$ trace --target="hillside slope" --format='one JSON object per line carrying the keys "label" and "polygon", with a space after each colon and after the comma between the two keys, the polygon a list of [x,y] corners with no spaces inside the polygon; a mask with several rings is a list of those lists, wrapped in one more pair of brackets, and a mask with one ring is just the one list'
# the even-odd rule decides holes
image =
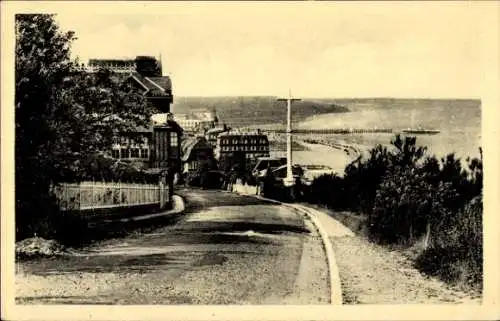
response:
{"label": "hillside slope", "polygon": [[[284,124],[286,121],[286,103],[276,101],[277,97],[267,96],[249,96],[247,97],[178,97],[174,99],[174,103],[172,109],[173,113],[188,113],[190,110],[203,108],[210,109],[215,108],[220,121],[232,127],[236,127],[267,124]],[[330,113],[349,112],[349,108],[330,102],[311,99],[295,102],[292,109],[292,117],[295,123],[301,121],[308,117],[321,114]]]}

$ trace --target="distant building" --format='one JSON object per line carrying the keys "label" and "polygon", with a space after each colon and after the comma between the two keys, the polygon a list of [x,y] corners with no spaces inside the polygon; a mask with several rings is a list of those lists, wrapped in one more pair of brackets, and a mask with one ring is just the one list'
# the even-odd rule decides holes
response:
{"label": "distant building", "polygon": [[185,132],[190,134],[201,133],[218,125],[218,119],[215,111],[206,109],[200,109],[196,110],[192,110],[190,113],[176,114],[174,116],[174,120],[182,127]]}
{"label": "distant building", "polygon": [[189,137],[184,140],[181,147],[182,155],[183,173],[187,173],[191,172],[196,171],[205,167],[210,168],[214,164],[214,160],[213,149],[209,144],[207,140],[203,137]]}
{"label": "distant building", "polygon": [[[259,130],[251,132],[242,132],[233,130],[231,131],[222,133],[218,135],[217,141],[217,145],[215,149],[215,156],[220,162],[229,157],[241,156],[248,160],[254,161],[257,157],[269,157],[269,141],[266,135],[261,133]],[[222,168],[225,164],[221,164]]]}

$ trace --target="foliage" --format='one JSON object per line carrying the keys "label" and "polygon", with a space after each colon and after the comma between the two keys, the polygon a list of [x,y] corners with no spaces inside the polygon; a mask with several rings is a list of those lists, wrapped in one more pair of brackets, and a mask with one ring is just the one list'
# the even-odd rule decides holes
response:
{"label": "foliage", "polygon": [[411,243],[425,234],[428,225],[437,227],[441,225],[444,218],[450,216],[450,210],[445,207],[446,201],[455,197],[456,193],[448,183],[441,182],[438,186],[431,186],[426,179],[426,173],[417,168],[407,168],[397,167],[389,174],[385,176],[376,193],[373,210],[368,217],[368,230],[372,239],[385,243]]}
{"label": "foliage", "polygon": [[482,287],[483,259],[483,231],[482,220],[483,210],[482,195],[478,195],[464,206],[456,215],[450,217],[450,220],[440,233],[436,233],[434,243],[419,255],[416,261],[416,266],[426,273],[439,277],[445,281],[460,282],[467,285],[480,288]]}
{"label": "foliage", "polygon": [[463,168],[461,160],[450,154],[439,160],[435,156],[425,156],[426,148],[416,146],[416,138],[396,136],[392,141],[392,149],[378,145],[371,150],[367,159],[360,158],[347,167],[343,178],[332,175],[325,175],[315,179],[308,194],[308,202],[322,204],[337,210],[348,210],[366,215],[366,229],[371,240],[381,243],[395,243],[411,246],[419,240],[423,240],[425,250],[417,259],[417,265],[423,270],[432,274],[443,276],[449,280],[466,277],[477,283],[482,272],[482,184],[483,176],[482,153],[480,159],[467,159],[467,168]]}
{"label": "foliage", "polygon": [[85,171],[84,156],[93,155],[109,147],[115,135],[129,131],[137,126],[147,125],[153,108],[145,101],[144,97],[106,71],[90,74],[77,71],[75,67],[77,62],[70,59],[70,47],[75,38],[74,32],[62,32],[51,14],[20,14],[16,17],[15,112],[16,134],[15,148],[16,174],[16,190],[21,192],[16,193],[16,220],[19,234],[29,235],[36,232],[37,223],[55,210],[52,197],[49,193],[49,186],[62,181],[71,180],[83,175]]}
{"label": "foliage", "polygon": [[393,171],[396,167],[407,168],[412,168],[421,160],[425,153],[425,148],[416,146],[416,137],[405,137],[403,140],[400,135],[397,135],[391,142],[394,148],[390,151],[386,146],[378,145],[369,151],[369,156],[366,160],[361,157],[346,167],[344,180],[346,188],[350,197],[350,209],[367,213],[372,212],[377,190],[383,179],[386,174]]}
{"label": "foliage", "polygon": [[345,186],[345,182],[340,176],[334,175],[325,174],[316,178],[313,182],[307,194],[310,202],[316,204],[324,204],[328,206],[335,204],[335,209],[343,209],[348,207],[348,196],[346,192]]}

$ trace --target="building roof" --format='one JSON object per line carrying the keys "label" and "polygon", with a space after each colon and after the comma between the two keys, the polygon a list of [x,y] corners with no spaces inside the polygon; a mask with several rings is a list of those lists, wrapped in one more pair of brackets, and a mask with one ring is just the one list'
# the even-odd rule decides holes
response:
{"label": "building roof", "polygon": [[207,130],[206,134],[217,134],[229,131],[230,129],[226,127],[220,126],[218,127]]}
{"label": "building roof", "polygon": [[154,127],[159,127],[170,128],[174,129],[175,132],[183,134],[183,130],[181,126],[176,122],[172,120],[167,120],[165,123],[161,124],[157,124],[151,127],[151,131],[153,128]]}
{"label": "building roof", "polygon": [[105,66],[110,63],[113,63],[117,65],[131,65],[135,64],[135,59],[121,59],[117,58],[107,59],[102,59],[92,58],[94,59],[89,59],[88,64],[88,65],[93,66],[100,66],[104,65]]}
{"label": "building roof", "polygon": [[170,77],[166,76],[156,77],[145,77],[137,72],[132,72],[130,76],[135,80],[146,90],[145,94],[149,96],[163,96],[170,95],[172,87]]}
{"label": "building roof", "polygon": [[[129,71],[128,69],[123,72],[113,72],[111,77],[120,82],[124,81],[128,79],[132,79],[141,86],[144,90],[143,94],[152,97],[171,96],[172,92],[172,85],[171,80],[169,76],[153,77],[146,77],[142,75],[136,71]],[[91,65],[98,65],[101,63],[105,63],[101,60],[95,60],[91,59]],[[125,61],[117,60],[115,61],[125,63]]]}
{"label": "building roof", "polygon": [[258,130],[252,131],[247,131],[233,130],[229,130],[231,131],[224,132],[219,135],[222,136],[257,136],[266,137],[267,139],[267,135]]}
{"label": "building roof", "polygon": [[162,124],[152,122],[147,126],[137,126],[129,133],[152,133],[154,128],[157,127],[173,128],[175,132],[183,134],[183,130],[175,121],[169,120],[168,120],[164,123],[160,123]]}
{"label": "building roof", "polygon": [[187,161],[192,157],[192,153],[195,148],[210,149],[212,149],[205,138],[203,137],[190,137],[183,141],[181,145],[182,155],[181,161]]}

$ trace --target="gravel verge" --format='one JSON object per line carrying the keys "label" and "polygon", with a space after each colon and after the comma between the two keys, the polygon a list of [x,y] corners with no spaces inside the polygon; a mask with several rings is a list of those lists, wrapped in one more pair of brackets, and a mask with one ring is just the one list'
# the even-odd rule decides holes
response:
{"label": "gravel verge", "polygon": [[344,304],[443,304],[447,303],[464,304],[480,304],[482,300],[478,296],[455,289],[441,281],[424,275],[412,266],[412,262],[402,254],[395,251],[391,251],[381,246],[371,243],[359,236],[344,236],[340,237],[330,237],[333,247],[336,254],[344,296]]}
{"label": "gravel verge", "polygon": [[[362,222],[357,220],[348,213],[335,212],[313,205],[304,205],[315,210],[316,215],[324,227],[332,243],[341,280],[344,304],[481,304],[481,294],[472,290],[467,291],[420,272],[414,265],[413,261],[402,251],[386,247],[370,242],[363,233]],[[335,216],[345,218],[355,231],[340,222]]]}

